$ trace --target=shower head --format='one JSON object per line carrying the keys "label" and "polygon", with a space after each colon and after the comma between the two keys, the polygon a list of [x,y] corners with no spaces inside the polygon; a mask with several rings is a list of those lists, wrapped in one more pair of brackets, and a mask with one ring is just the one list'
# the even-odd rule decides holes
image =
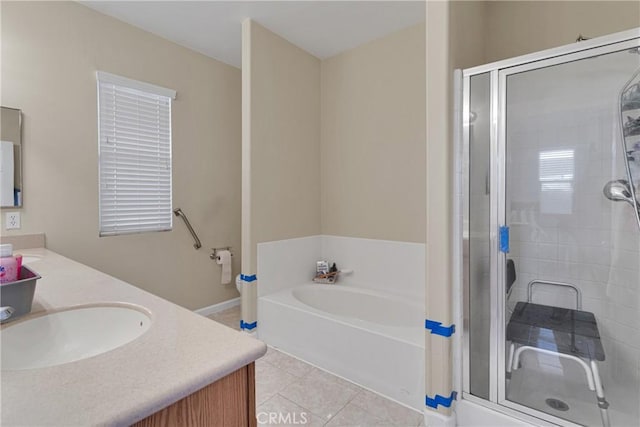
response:
{"label": "shower head", "polygon": [[604,187],[603,192],[606,198],[613,201],[623,201],[628,203],[635,207],[635,205],[631,191],[628,181],[620,179],[621,180],[617,180],[609,181]]}

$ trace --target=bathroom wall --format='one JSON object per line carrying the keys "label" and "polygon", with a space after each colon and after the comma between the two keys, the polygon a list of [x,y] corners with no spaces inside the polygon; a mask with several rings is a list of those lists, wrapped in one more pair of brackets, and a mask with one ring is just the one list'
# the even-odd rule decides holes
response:
{"label": "bathroom wall", "polygon": [[419,24],[350,50],[322,61],[322,120],[321,131],[322,233],[326,234],[424,243],[425,237],[426,180],[425,157],[425,25]]}
{"label": "bathroom wall", "polygon": [[[234,273],[239,271],[240,243],[241,74],[239,70],[89,9],[75,2],[2,2],[2,67],[1,71],[2,105],[23,109],[24,208],[20,209],[23,229],[13,232],[2,231],[3,235],[45,232],[49,248],[191,309],[200,308],[238,296],[234,284],[220,286],[220,267],[209,259],[209,247],[232,246],[235,254]],[[184,210],[202,241],[203,248],[195,252],[191,236],[179,218],[174,218],[173,231],[98,238],[98,178],[96,89],[95,70],[105,71],[177,90],[177,98],[173,104],[173,203]]]}
{"label": "bathroom wall", "polygon": [[[425,167],[424,24],[411,27],[321,61],[252,21],[251,26],[250,83],[245,94],[250,100],[250,158],[244,158],[250,165],[250,176],[251,236],[252,244],[317,234],[328,234],[412,242],[425,242]],[[248,270],[256,263],[246,258]]]}
{"label": "bathroom wall", "polygon": [[[321,61],[257,24],[252,22],[251,73],[251,159],[260,159],[251,164],[251,214],[253,241],[257,243],[315,234],[323,233],[336,235],[416,242],[425,242],[425,176],[424,25],[414,26]],[[322,109],[318,110],[317,95],[320,94]]]}
{"label": "bathroom wall", "polygon": [[[243,274],[258,274],[258,284],[244,284],[242,315],[246,323],[255,321],[255,296],[311,280],[315,263],[324,254],[309,247],[310,236],[325,234],[392,240],[401,245],[421,244],[425,236],[425,176],[424,25],[414,26],[321,61],[253,21],[245,21],[243,28],[243,237]],[[403,290],[407,283],[388,280],[379,286],[388,291]],[[273,244],[277,249],[282,241],[294,243],[283,252],[264,251]],[[419,262],[407,274],[421,278],[424,269]],[[344,253],[349,253],[348,245],[336,245]],[[360,268],[363,277],[368,266]],[[273,273],[263,277],[264,270]],[[375,240],[367,240],[376,248]],[[423,296],[422,290],[413,294]]]}
{"label": "bathroom wall", "polygon": [[[254,275],[257,271],[257,245],[263,242],[315,235],[320,233],[320,60],[253,21],[246,19],[242,26],[242,234],[243,259],[241,269],[243,275]],[[250,325],[257,320],[257,281],[242,284],[242,320]]]}
{"label": "bathroom wall", "polygon": [[486,63],[534,52],[575,42],[579,34],[588,37],[597,37],[634,28],[640,26],[640,2],[634,1],[487,1],[486,6]]}
{"label": "bathroom wall", "polygon": [[[448,14],[449,14],[448,25],[448,53],[451,66],[462,69],[486,63],[486,34],[488,30],[487,23],[487,4],[492,2],[469,0],[471,1],[456,1],[449,1]],[[439,41],[444,45],[445,41]]]}
{"label": "bathroom wall", "polygon": [[256,244],[263,242],[320,234],[320,60],[253,21],[248,21],[249,43],[247,55],[243,57],[243,71],[247,80],[243,90],[245,114],[243,141],[243,170],[245,174],[242,191],[246,210],[242,213],[249,216],[242,222],[250,228],[243,228],[243,242],[251,248],[244,247],[243,274],[255,273],[256,263],[255,258]]}

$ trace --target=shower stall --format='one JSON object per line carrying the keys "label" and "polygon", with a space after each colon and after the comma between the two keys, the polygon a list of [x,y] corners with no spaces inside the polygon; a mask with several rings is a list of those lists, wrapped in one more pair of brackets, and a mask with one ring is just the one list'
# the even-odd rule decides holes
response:
{"label": "shower stall", "polygon": [[459,319],[465,330],[459,342],[460,374],[457,381],[464,400],[536,423],[566,425],[640,426],[640,33],[639,29],[461,71],[458,84],[457,188],[464,202],[456,208],[460,218],[457,255],[461,272]]}

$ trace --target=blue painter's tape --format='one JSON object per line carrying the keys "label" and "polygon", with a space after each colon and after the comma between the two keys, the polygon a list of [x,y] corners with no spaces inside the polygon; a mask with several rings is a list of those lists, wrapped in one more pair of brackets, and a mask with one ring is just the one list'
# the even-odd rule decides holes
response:
{"label": "blue painter's tape", "polygon": [[504,253],[509,253],[509,227],[507,226],[501,226],[499,229],[499,241],[500,251]]}
{"label": "blue painter's tape", "polygon": [[240,329],[243,330],[251,330],[257,327],[257,321],[255,321],[251,323],[247,323],[242,320],[240,320]]}
{"label": "blue painter's tape", "polygon": [[451,396],[447,397],[436,394],[432,399],[427,394],[426,399],[426,406],[436,409],[438,405],[446,407],[450,407],[452,403],[457,397],[457,392],[452,390]]}
{"label": "blue painter's tape", "polygon": [[257,276],[255,274],[253,275],[247,275],[241,274],[241,280],[247,282],[252,282],[257,280]]}
{"label": "blue painter's tape", "polygon": [[444,327],[441,322],[434,321],[427,319],[425,321],[425,329],[431,330],[431,334],[440,335],[440,336],[449,337],[455,332],[455,323],[448,327]]}

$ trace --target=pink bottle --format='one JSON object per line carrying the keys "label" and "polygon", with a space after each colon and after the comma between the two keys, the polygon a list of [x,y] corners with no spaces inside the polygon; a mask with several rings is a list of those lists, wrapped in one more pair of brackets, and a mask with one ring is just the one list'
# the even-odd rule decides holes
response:
{"label": "pink bottle", "polygon": [[0,283],[5,284],[3,283],[13,282],[17,281],[19,276],[19,263],[17,258],[13,256],[13,248],[11,244],[2,244],[0,247]]}

